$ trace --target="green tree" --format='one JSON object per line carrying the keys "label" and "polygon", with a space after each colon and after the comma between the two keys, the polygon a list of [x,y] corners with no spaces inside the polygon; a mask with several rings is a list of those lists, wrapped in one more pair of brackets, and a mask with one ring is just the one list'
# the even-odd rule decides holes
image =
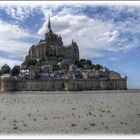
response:
{"label": "green tree", "polygon": [[11,67],[10,69],[9,65],[5,64],[1,67],[0,74],[3,74],[10,73]]}
{"label": "green tree", "polygon": [[86,60],[86,64],[92,66],[92,64],[91,60]]}
{"label": "green tree", "polygon": [[102,68],[104,67],[98,64],[95,65],[94,63],[92,66],[92,68],[98,71]]}
{"label": "green tree", "polygon": [[54,71],[56,71],[60,70],[60,66],[58,65],[54,65],[53,68]]}
{"label": "green tree", "polygon": [[81,62],[78,60],[77,60],[73,63],[79,68],[83,67],[82,66]]}
{"label": "green tree", "polygon": [[11,75],[14,76],[20,75],[19,74],[20,70],[20,66],[15,65],[12,69],[11,71]]}
{"label": "green tree", "polygon": [[85,64],[86,65],[92,66],[92,64],[91,60],[86,59],[88,60],[84,59],[80,59],[80,61],[78,60],[76,60],[74,64],[78,67],[80,68],[84,68]]}
{"label": "green tree", "polygon": [[98,64],[96,66],[99,71],[103,66],[102,66]]}
{"label": "green tree", "polygon": [[80,59],[81,62],[85,62],[87,60],[83,59]]}
{"label": "green tree", "polygon": [[64,58],[64,56],[62,55],[58,55],[57,57],[57,61],[59,62],[63,62],[62,61]]}
{"label": "green tree", "polygon": [[81,59],[80,61],[82,64],[82,66],[87,65],[92,65],[92,64],[91,60],[86,59],[88,60],[85,59]]}
{"label": "green tree", "polygon": [[36,59],[26,59],[22,65],[26,65],[27,67],[31,65],[34,66],[38,63]]}

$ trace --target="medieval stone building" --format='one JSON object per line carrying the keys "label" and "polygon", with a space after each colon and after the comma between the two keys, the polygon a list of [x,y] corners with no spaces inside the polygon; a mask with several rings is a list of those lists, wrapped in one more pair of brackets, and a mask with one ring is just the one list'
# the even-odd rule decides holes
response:
{"label": "medieval stone building", "polygon": [[41,64],[54,65],[58,63],[58,62],[63,61],[65,63],[70,64],[75,62],[75,60],[79,60],[79,52],[78,45],[73,40],[72,43],[70,45],[66,46],[63,45],[63,42],[61,36],[59,36],[52,31],[51,26],[50,18],[49,16],[48,25],[48,30],[45,34],[45,39],[40,41],[38,44],[32,46],[29,50],[29,52],[26,58],[32,59],[36,59],[37,61],[43,63]]}

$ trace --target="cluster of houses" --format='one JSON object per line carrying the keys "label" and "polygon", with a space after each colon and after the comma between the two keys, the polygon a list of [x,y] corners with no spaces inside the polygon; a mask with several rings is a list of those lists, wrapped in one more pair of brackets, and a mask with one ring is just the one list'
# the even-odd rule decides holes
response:
{"label": "cluster of houses", "polygon": [[99,70],[98,71],[94,69],[82,69],[77,67],[76,65],[72,64],[71,63],[68,70],[63,69],[57,70],[53,70],[53,66],[49,65],[37,66],[31,66],[27,69],[21,69],[18,78],[21,79],[25,80],[30,79],[36,79],[47,80],[64,79],[75,79],[73,80],[80,79],[120,79],[121,77],[122,76],[118,73],[110,70],[106,68],[102,68]]}

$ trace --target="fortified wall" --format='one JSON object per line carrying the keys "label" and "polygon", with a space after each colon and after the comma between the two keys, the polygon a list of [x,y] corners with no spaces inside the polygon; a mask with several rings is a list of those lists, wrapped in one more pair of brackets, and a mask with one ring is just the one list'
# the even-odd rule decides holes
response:
{"label": "fortified wall", "polygon": [[69,80],[71,79],[65,80],[28,80],[22,81],[9,78],[6,78],[1,80],[1,90],[4,91],[67,91],[92,90],[123,90],[127,89],[127,79],[125,78],[120,79],[104,80],[98,80],[93,79],[83,80]]}

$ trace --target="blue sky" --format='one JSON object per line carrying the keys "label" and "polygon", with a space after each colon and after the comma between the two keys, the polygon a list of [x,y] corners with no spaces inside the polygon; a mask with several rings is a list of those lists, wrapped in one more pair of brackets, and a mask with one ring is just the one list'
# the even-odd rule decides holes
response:
{"label": "blue sky", "polygon": [[124,76],[126,75],[128,78],[128,88],[140,88],[140,76],[139,72],[140,68],[140,15],[140,2],[136,2],[135,5],[130,2],[117,3],[113,2],[108,3],[92,2],[37,2],[2,2],[1,0],[0,5],[0,66],[6,63],[12,67],[16,64],[21,64],[27,54],[28,50],[32,44],[37,43],[40,39],[44,37],[44,34],[47,30],[47,21],[49,12],[51,16],[52,30],[62,36],[64,44],[69,44],[72,39],[76,41],[79,46],[80,52],[80,58],[86,58],[91,59],[93,63],[102,65],[120,73]]}

